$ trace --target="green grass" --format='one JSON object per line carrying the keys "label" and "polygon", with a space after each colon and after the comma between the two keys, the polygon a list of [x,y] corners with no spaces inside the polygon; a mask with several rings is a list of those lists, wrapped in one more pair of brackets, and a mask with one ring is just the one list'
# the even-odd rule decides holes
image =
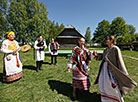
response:
{"label": "green grass", "polygon": [[[57,66],[53,65],[51,66],[47,63],[50,63],[50,57],[46,55],[43,66],[43,70],[42,70],[38,72],[35,71],[35,61],[33,57],[33,50],[29,51],[31,52],[25,53],[20,53],[24,67],[23,68],[24,78],[15,82],[11,83],[2,83],[2,73],[3,69],[2,60],[3,53],[0,53],[0,98],[0,102],[71,102],[73,101],[71,97],[72,89],[71,82],[72,84],[72,74],[67,71],[67,64],[68,60],[64,57],[58,57],[58,64]],[[82,93],[78,99],[73,102],[100,102],[100,97],[98,87],[98,85],[93,85],[94,82],[97,75],[100,63],[100,61],[95,61],[97,60],[93,59],[90,64],[90,68],[89,75],[91,75],[90,81],[91,83],[90,92]],[[131,78],[134,79],[138,84],[138,77],[137,79],[138,73],[138,61],[127,58],[124,58],[124,59],[126,66]],[[136,87],[133,91],[126,95],[124,97],[125,102],[137,102],[138,98],[138,87]],[[132,51],[122,51],[123,55],[131,56],[136,57],[138,58],[138,52]]]}

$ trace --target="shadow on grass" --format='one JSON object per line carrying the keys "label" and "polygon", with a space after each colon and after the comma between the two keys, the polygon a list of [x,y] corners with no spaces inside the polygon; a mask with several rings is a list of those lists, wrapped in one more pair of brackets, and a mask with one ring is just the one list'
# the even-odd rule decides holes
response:
{"label": "shadow on grass", "polygon": [[56,80],[49,80],[48,83],[52,91],[56,90],[58,93],[58,94],[62,94],[68,97],[73,101],[77,100],[81,102],[92,102],[92,101],[97,102],[101,102],[100,99],[101,101],[100,97],[100,94],[95,93],[97,92],[91,93],[87,91],[77,90],[78,95],[77,99],[73,99],[72,92],[72,85],[68,83],[63,82]]}
{"label": "shadow on grass", "polygon": [[0,82],[3,82],[3,78],[2,77],[4,76],[2,75],[4,74],[0,73]]}
{"label": "shadow on grass", "polygon": [[50,64],[48,65],[52,64],[48,62],[43,62],[43,64]]}
{"label": "shadow on grass", "polygon": [[36,67],[31,65],[24,65],[23,68],[24,69],[36,70]]}

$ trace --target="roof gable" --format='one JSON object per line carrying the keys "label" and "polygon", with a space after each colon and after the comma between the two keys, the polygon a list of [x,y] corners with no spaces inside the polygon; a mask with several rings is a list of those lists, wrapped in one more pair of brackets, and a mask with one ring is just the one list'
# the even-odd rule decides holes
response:
{"label": "roof gable", "polygon": [[83,35],[76,29],[72,26],[69,26],[65,27],[63,31],[57,35],[58,37],[61,36],[74,36],[75,38],[75,36],[79,37],[83,37]]}
{"label": "roof gable", "polygon": [[62,31],[58,36],[77,36],[81,37],[83,36],[74,29],[66,29]]}

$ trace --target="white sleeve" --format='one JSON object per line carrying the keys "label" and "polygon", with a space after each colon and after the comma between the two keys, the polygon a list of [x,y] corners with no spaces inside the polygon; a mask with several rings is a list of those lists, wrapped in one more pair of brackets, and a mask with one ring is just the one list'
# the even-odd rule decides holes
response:
{"label": "white sleeve", "polygon": [[72,64],[68,62],[67,66],[69,67],[67,68],[72,68]]}
{"label": "white sleeve", "polygon": [[45,40],[44,43],[44,47],[46,50],[47,46]]}
{"label": "white sleeve", "polygon": [[35,49],[39,49],[41,48],[37,46],[38,42],[39,41],[35,41],[34,47]]}
{"label": "white sleeve", "polygon": [[50,46],[50,42],[48,48],[49,46],[49,52],[51,52]]}
{"label": "white sleeve", "polygon": [[94,56],[92,52],[91,57],[92,60],[95,56]]}
{"label": "white sleeve", "polygon": [[7,40],[4,40],[1,46],[1,51],[4,53],[13,53],[13,51],[12,50],[8,50],[8,48],[9,44]]}

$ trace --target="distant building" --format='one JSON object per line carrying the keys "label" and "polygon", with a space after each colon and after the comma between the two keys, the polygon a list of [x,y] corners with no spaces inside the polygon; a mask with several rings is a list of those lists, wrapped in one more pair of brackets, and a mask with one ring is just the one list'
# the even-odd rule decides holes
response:
{"label": "distant building", "polygon": [[132,43],[133,47],[134,50],[138,51],[138,41]]}
{"label": "distant building", "polygon": [[56,37],[56,39],[60,45],[61,48],[72,48],[76,46],[78,38],[83,37],[84,39],[84,37],[76,28],[71,25],[66,27],[65,26],[64,30],[59,33]]}

